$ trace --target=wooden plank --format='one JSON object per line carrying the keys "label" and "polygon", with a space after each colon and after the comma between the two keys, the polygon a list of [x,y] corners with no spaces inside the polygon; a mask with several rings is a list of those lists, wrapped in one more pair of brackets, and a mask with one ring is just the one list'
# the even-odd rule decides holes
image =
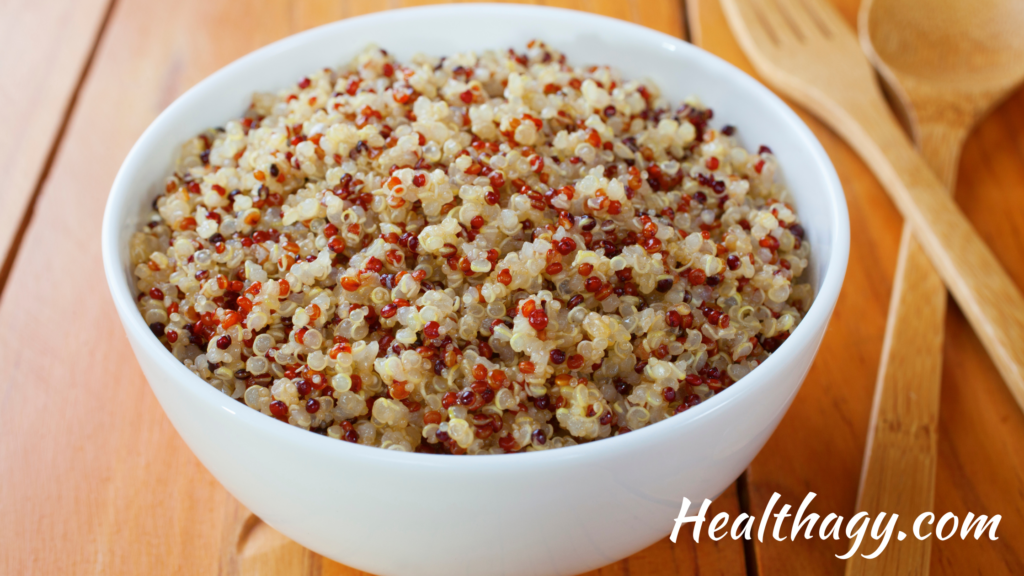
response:
{"label": "wooden plank", "polygon": [[5,174],[5,184],[0,195],[0,291],[17,247],[17,241],[46,168],[108,10],[111,0],[83,0],[69,3],[63,0],[10,0],[0,3],[0,66],[0,138],[0,173]]}
{"label": "wooden plank", "polygon": [[[351,569],[323,559],[280,537],[252,516],[225,492],[193,456],[164,417],[135,363],[107,295],[97,241],[106,193],[127,150],[158,112],[188,87],[231,60],[286,35],[339,18],[396,6],[399,2],[364,0],[325,2],[197,0],[119,0],[61,142],[0,306],[0,474],[0,574],[173,574],[186,573],[257,574],[354,574]],[[598,574],[672,574],[679,570],[713,574],[743,573],[743,545],[732,541],[692,543],[683,538],[676,546],[664,541],[623,562],[604,569]],[[634,0],[624,6],[614,1],[566,3],[570,6],[612,13],[679,35],[683,30],[676,1],[643,2]],[[737,492],[730,488],[713,508],[738,514]]]}
{"label": "wooden plank", "polygon": [[[846,191],[850,210],[853,244],[846,283],[817,360],[801,392],[780,427],[748,471],[750,507],[761,511],[774,491],[782,493],[784,502],[796,503],[810,490],[820,494],[811,509],[820,514],[834,512],[848,517],[854,512],[857,483],[900,231],[900,219],[873,177],[850,149],[814,119],[801,113],[830,154]],[[998,541],[932,541],[931,574],[1024,574],[1024,417],[961,313],[950,300],[946,329],[939,432],[939,454],[934,511],[939,516],[950,511],[962,519],[968,514],[1002,514]],[[961,162],[957,197],[961,207],[1019,286],[1024,282],[1024,196],[1005,192],[1024,188],[1024,94],[1018,93],[991,115],[970,137]],[[836,542],[807,541],[755,544],[759,573],[842,574],[843,564],[833,555],[846,553],[846,538]],[[715,0],[691,0],[690,23],[697,43],[751,73],[750,65],[734,40]],[[836,0],[839,9],[852,25],[856,19],[858,0]],[[910,520],[898,525],[909,533]]]}

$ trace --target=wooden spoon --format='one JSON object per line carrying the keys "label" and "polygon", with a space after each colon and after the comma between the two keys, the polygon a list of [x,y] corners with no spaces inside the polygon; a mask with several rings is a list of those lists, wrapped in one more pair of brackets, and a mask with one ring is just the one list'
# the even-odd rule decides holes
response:
{"label": "wooden spoon", "polygon": [[[861,7],[858,30],[862,46],[902,107],[915,141],[927,163],[951,193],[954,189],[962,145],[975,124],[1024,80],[1024,5],[1014,0],[865,0]],[[910,225],[904,227],[861,479],[858,509],[874,515],[882,511],[909,519],[931,509],[934,494],[946,287],[911,232]],[[846,574],[928,574],[931,538],[922,541],[910,536],[872,561],[855,554],[846,564]]]}

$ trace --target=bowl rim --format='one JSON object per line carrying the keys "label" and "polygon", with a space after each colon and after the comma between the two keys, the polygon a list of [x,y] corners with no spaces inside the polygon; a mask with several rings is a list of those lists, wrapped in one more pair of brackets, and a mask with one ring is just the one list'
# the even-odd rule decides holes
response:
{"label": "bowl rim", "polygon": [[[677,435],[684,428],[694,426],[705,416],[754,393],[787,358],[812,345],[815,328],[825,328],[838,298],[848,263],[850,244],[850,224],[845,196],[837,174],[824,148],[799,116],[774,93],[746,73],[717,56],[676,37],[626,21],[585,12],[541,6],[473,3],[396,9],[343,19],[285,37],[236,59],[188,89],[157,116],[135,142],[115,176],[104,212],[101,241],[104,270],[110,293],[129,339],[169,372],[176,385],[187,386],[196,395],[213,406],[222,408],[249,426],[262,427],[279,436],[282,441],[305,443],[306,448],[341,457],[429,467],[441,463],[470,472],[498,467],[505,468],[587,458],[607,458],[612,453],[629,453],[656,435]],[[139,313],[129,287],[132,283],[121,263],[120,227],[116,214],[133,192],[126,182],[145,156],[145,149],[188,103],[211,85],[252,61],[258,61],[280,51],[295,49],[325,33],[337,34],[349,27],[379,25],[398,19],[444,16],[447,12],[463,15],[468,11],[492,18],[506,12],[542,17],[572,18],[575,26],[611,28],[624,33],[648,36],[685,58],[700,60],[719,69],[753,98],[763,100],[810,152],[811,159],[823,170],[827,184],[823,192],[831,199],[831,251],[811,308],[785,342],[769,358],[743,379],[743,387],[731,387],[683,413],[626,434],[557,449],[503,454],[480,454],[469,458],[391,450],[334,440],[271,418],[246,406],[240,410],[234,409],[239,402],[217,390],[191,372],[157,341]]]}

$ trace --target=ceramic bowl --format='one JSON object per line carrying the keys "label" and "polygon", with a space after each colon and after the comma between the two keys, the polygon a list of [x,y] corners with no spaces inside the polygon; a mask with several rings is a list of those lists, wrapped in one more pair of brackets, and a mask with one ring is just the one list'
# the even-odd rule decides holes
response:
{"label": "ceramic bowl", "polygon": [[[505,5],[455,5],[390,11],[341,21],[289,37],[239,59],[193,87],[165,110],[139,138],[118,173],[107,204],[102,233],[102,252],[110,291],[136,357],[163,409],[188,446],[230,493],[271,526],[309,549],[349,566],[381,575],[575,574],[620,560],[669,535],[684,496],[696,502],[719,495],[742,473],[772,433],[795,396],[813,360],[839,294],[849,252],[849,225],[844,195],[834,169],[821,145],[794,112],[760,83],[724,61],[679,39],[622,21],[567,10]],[[222,394],[188,371],[154,338],[136,308],[127,247],[130,236],[171,170],[173,156],[183,141],[244,111],[253,92],[284,88],[308,71],[345,62],[372,42],[405,59],[417,52],[440,55],[470,50],[520,48],[533,38],[543,39],[578,64],[607,63],[619,68],[627,78],[652,78],[672,101],[695,95],[714,109],[714,125],[733,124],[747,148],[768,144],[779,159],[783,178],[792,191],[814,254],[807,274],[817,293],[812,308],[788,340],[762,365],[737,384],[683,414],[629,434],[564,449],[509,455],[460,457],[395,452],[332,440],[271,419]]]}

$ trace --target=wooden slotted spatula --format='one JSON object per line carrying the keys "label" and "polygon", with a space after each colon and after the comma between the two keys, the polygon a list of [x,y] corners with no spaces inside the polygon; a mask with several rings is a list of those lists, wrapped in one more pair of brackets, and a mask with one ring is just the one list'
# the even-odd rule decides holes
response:
{"label": "wooden slotted spatula", "polygon": [[884,99],[872,69],[851,28],[829,3],[818,0],[774,0],[766,3],[753,0],[722,0],[723,10],[739,42],[757,71],[779,90],[821,119],[844,138],[868,164],[914,231],[914,235],[979,336],[1020,406],[1024,407],[1024,297],[903,132]]}

